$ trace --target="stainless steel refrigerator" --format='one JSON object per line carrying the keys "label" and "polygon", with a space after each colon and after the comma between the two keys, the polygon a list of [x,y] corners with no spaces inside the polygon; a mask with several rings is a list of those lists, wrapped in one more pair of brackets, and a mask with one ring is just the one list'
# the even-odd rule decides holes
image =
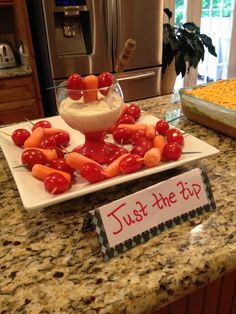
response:
{"label": "stainless steel refrigerator", "polygon": [[55,101],[51,92],[48,87],[53,86],[66,79],[73,73],[78,73],[83,76],[90,74],[98,74],[105,71],[114,73],[115,65],[127,39],[132,37],[136,42],[136,49],[124,72],[118,76],[126,102],[160,95],[162,49],[163,0],[157,0],[44,0],[32,1],[28,0],[28,8],[34,45],[40,80],[42,94],[45,99],[44,103],[46,115],[54,114],[55,108]]}

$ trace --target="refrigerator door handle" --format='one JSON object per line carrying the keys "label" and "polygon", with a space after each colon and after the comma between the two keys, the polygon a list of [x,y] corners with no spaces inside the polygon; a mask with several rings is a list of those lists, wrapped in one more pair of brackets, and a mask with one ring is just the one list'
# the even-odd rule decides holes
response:
{"label": "refrigerator door handle", "polygon": [[120,34],[121,16],[121,5],[120,0],[112,0],[114,13],[113,18],[113,48],[114,52],[115,64],[118,60],[119,54],[121,52],[117,51],[121,48],[117,45],[120,43]]}
{"label": "refrigerator door handle", "polygon": [[125,75],[121,77],[117,77],[118,82],[121,81],[136,80],[141,79],[150,78],[154,76],[155,76],[155,72],[153,71],[147,71],[149,72],[144,72],[139,74],[129,75]]}
{"label": "refrigerator door handle", "polygon": [[112,45],[112,34],[113,36],[112,21],[113,14],[112,9],[112,4],[110,0],[106,0],[105,2],[104,0],[104,5],[106,21],[106,27],[107,39],[106,37],[107,45],[107,50],[106,52],[107,56],[107,60],[109,61],[111,57]]}

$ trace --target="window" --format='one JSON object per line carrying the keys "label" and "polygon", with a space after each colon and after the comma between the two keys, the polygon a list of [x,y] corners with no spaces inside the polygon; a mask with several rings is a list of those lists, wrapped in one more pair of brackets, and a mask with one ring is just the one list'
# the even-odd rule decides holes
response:
{"label": "window", "polygon": [[164,7],[169,7],[174,12],[175,24],[178,26],[187,21],[191,21],[200,26],[201,33],[208,35],[212,40],[213,44],[216,48],[217,58],[208,53],[207,48],[205,51],[205,57],[204,62],[200,62],[196,71],[191,71],[190,75],[186,75],[183,80],[180,75],[177,77],[175,89],[178,89],[183,86],[188,86],[221,79],[225,79],[229,77],[236,76],[236,58],[234,53],[236,44],[231,39],[236,32],[236,9],[235,0],[203,0],[199,1],[183,0],[164,0]]}

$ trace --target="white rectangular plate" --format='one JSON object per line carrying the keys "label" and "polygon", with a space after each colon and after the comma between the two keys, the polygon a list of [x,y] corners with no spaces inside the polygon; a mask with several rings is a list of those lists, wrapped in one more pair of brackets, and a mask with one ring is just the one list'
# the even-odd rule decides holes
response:
{"label": "white rectangular plate", "polygon": [[[180,159],[174,162],[164,162],[156,167],[141,170],[137,172],[127,175],[122,175],[94,184],[89,184],[79,176],[78,177],[77,183],[73,184],[70,190],[60,195],[51,195],[46,191],[44,190],[43,183],[32,176],[30,171],[22,167],[13,169],[15,166],[21,165],[21,157],[22,149],[14,145],[10,137],[1,133],[0,136],[0,144],[15,181],[24,207],[26,210],[38,208],[43,208],[52,205],[74,198],[115,185],[163,171],[183,165],[201,159],[217,154],[219,150],[212,146],[188,134],[184,136],[185,140],[184,151],[191,152],[200,152],[202,153],[183,154]],[[83,143],[85,137],[80,133],[72,129],[62,120],[60,116],[55,116],[46,119],[52,123],[53,127],[60,128],[69,131],[71,136],[70,146],[68,147],[68,151]],[[21,123],[2,128],[0,130],[10,134],[17,128],[25,128],[30,130],[32,125],[28,122],[23,122]],[[139,123],[155,124],[159,119],[150,115],[144,115],[139,119]]]}

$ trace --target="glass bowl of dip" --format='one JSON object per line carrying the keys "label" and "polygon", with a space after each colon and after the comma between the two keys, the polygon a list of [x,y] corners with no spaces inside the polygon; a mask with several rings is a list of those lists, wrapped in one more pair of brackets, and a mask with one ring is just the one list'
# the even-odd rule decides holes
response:
{"label": "glass bowl of dip", "polygon": [[111,85],[107,87],[93,89],[73,90],[67,88],[67,81],[62,82],[57,88],[56,96],[58,112],[63,120],[71,127],[84,135],[84,144],[77,147],[74,150],[100,163],[101,164],[106,162],[106,156],[110,150],[110,143],[105,142],[104,136],[109,127],[117,121],[121,115],[124,100],[122,91],[120,86],[115,77]]}

